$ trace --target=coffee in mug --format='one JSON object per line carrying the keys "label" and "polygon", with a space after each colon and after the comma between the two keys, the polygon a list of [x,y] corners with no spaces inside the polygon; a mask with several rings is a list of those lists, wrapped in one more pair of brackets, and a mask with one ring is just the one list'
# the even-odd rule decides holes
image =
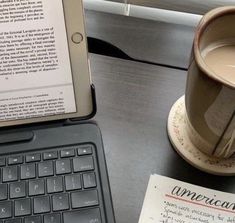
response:
{"label": "coffee in mug", "polygon": [[235,84],[235,43],[232,41],[227,40],[227,41],[214,43],[205,48],[202,53],[202,57],[204,58],[205,62],[205,63],[212,72],[224,79]]}
{"label": "coffee in mug", "polygon": [[201,151],[211,156],[215,156],[221,158],[229,158],[235,151],[234,133],[235,131],[235,119],[234,115],[235,107],[235,31],[234,27],[235,23],[235,7],[221,7],[211,11],[204,16],[199,25],[195,36],[191,62],[188,72],[188,77],[185,96],[186,98],[186,118],[189,131],[194,133],[188,136],[197,146]]}
{"label": "coffee in mug", "polygon": [[[168,120],[168,133],[171,141],[179,154],[193,165],[210,173],[230,175],[235,175],[235,80],[235,7],[220,7],[209,12],[202,18],[196,30],[188,73],[185,95],[185,98],[179,99],[172,108]],[[234,169],[227,170],[230,167]]]}

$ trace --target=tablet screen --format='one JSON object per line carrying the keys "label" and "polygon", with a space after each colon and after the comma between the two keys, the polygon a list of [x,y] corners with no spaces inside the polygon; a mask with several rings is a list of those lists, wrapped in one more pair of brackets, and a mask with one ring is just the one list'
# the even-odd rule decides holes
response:
{"label": "tablet screen", "polygon": [[19,120],[37,117],[51,116],[55,115],[73,113],[77,111],[70,60],[62,0],[17,0],[13,1],[2,1],[0,5],[0,121]]}

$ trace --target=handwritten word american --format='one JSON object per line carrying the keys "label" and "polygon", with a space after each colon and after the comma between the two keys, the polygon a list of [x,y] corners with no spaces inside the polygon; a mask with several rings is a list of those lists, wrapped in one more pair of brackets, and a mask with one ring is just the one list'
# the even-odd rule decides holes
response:
{"label": "handwritten word american", "polygon": [[232,211],[235,211],[235,203],[233,202],[225,201],[218,199],[217,198],[215,194],[213,198],[198,193],[179,186],[175,186],[171,192],[171,195],[180,198],[188,200],[192,202],[195,202],[203,204],[209,206],[220,208]]}

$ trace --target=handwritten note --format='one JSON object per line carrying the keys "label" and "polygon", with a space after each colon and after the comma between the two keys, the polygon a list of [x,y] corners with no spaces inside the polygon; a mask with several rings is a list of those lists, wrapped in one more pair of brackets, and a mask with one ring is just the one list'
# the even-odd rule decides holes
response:
{"label": "handwritten note", "polygon": [[148,186],[142,210],[139,221],[139,223],[235,223],[235,194],[231,194],[209,189],[186,183],[169,178],[157,175],[151,175]]}

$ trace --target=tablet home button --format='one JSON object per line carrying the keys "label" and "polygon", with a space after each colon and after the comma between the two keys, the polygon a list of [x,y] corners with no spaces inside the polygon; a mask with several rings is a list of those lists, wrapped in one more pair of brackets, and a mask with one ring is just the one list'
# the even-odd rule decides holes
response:
{"label": "tablet home button", "polygon": [[78,32],[77,32],[73,34],[71,38],[73,42],[73,43],[78,44],[82,42],[83,40],[83,35]]}

